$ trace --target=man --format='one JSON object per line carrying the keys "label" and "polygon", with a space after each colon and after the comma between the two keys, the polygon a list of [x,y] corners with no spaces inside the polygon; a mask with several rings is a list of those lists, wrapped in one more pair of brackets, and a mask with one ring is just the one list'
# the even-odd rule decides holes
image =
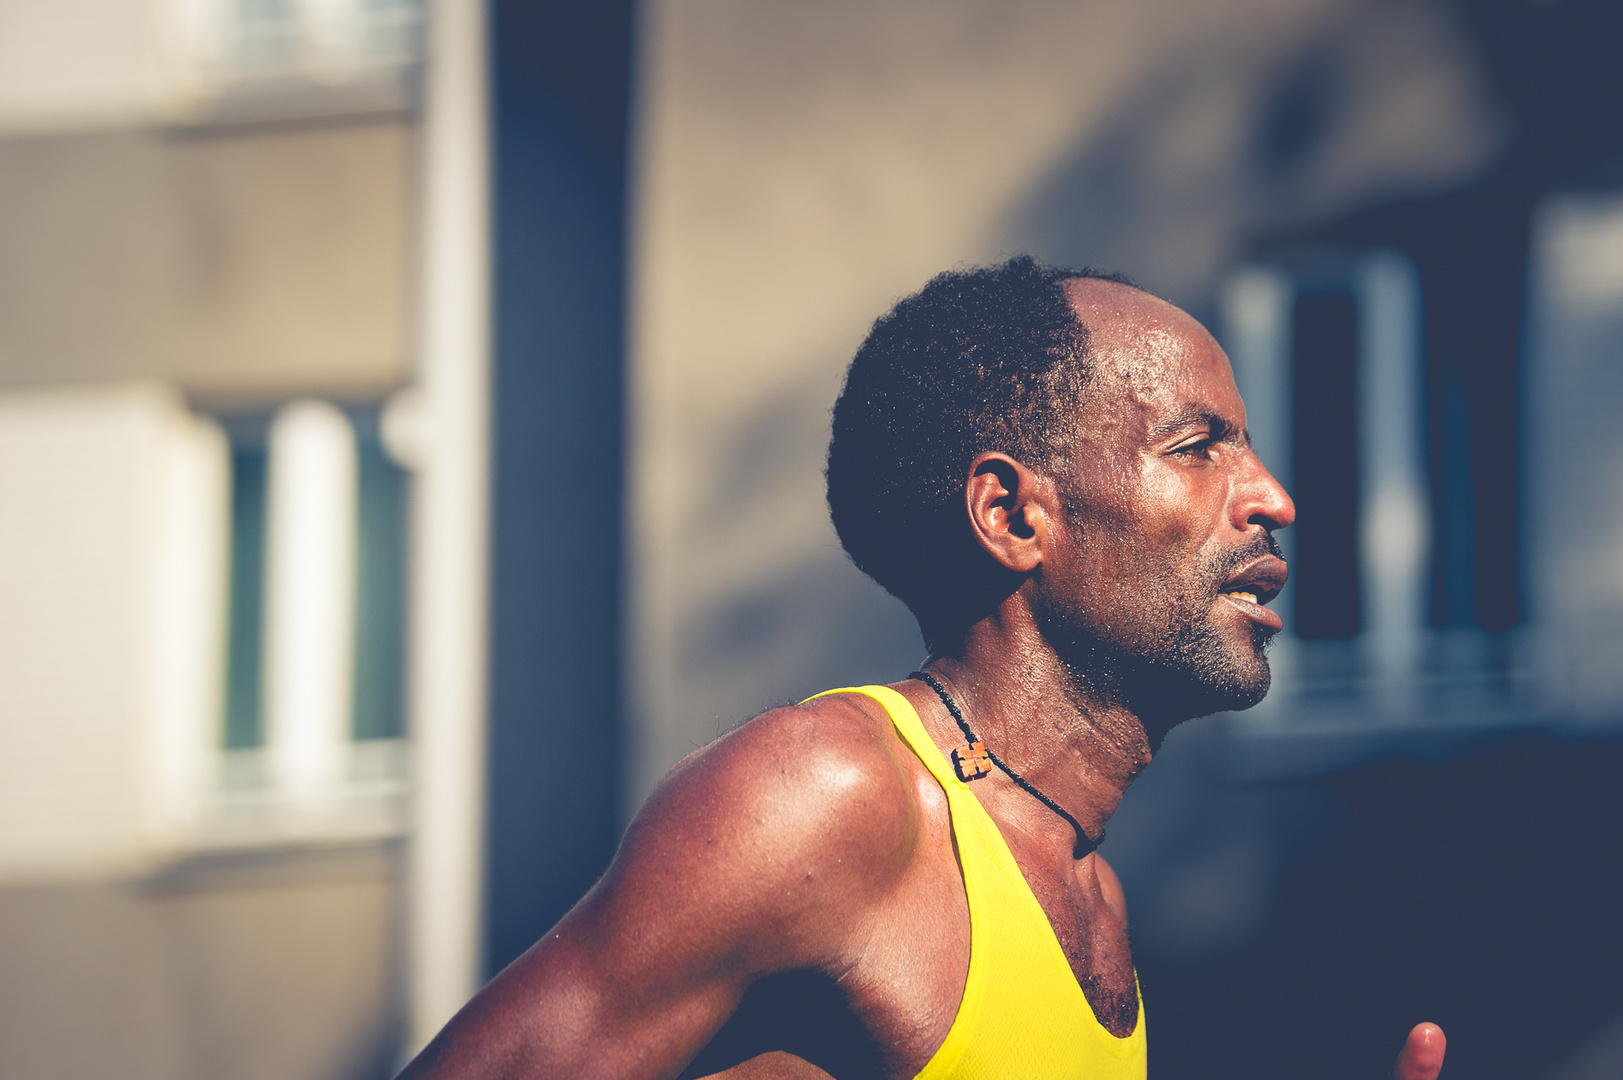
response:
{"label": "man", "polygon": [[[606,875],[547,936],[487,986],[407,1070],[407,1077],[670,1077],[679,1075],[953,1077],[1144,1076],[1144,1023],[1118,879],[1094,849],[1126,788],[1178,722],[1259,702],[1270,685],[1265,646],[1282,622],[1267,606],[1287,577],[1271,534],[1294,520],[1292,501],[1249,449],[1245,414],[1224,354],[1205,329],[1177,308],[1110,276],[1045,268],[1024,257],[993,268],[941,275],[878,322],[852,364],[835,411],[827,474],[832,519],[853,561],[911,607],[931,653],[922,670],[889,686],[833,693],[763,714],[677,764],[635,819]],[[1442,1032],[1418,1025],[1398,1061],[1399,1080],[1432,1080],[1442,1063]]]}

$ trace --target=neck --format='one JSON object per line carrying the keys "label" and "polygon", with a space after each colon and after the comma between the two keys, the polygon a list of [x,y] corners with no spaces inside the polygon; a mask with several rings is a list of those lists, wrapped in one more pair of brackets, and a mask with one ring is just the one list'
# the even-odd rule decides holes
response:
{"label": "neck", "polygon": [[[1092,681],[1069,669],[1031,627],[1021,627],[1020,621],[994,616],[977,623],[950,647],[933,653],[927,670],[943,683],[979,739],[1006,764],[1074,817],[1089,837],[1098,838],[1132,780],[1150,761],[1153,749],[1141,719]],[[1068,823],[1017,789],[1009,793],[1009,807],[1039,832],[1070,848],[1075,837]],[[962,739],[950,717],[942,730],[954,742]]]}

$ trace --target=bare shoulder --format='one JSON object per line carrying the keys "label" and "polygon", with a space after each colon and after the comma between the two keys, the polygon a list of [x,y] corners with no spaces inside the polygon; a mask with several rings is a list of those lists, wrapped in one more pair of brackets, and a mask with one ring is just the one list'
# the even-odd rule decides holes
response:
{"label": "bare shoulder", "polygon": [[884,709],[870,698],[844,693],[777,708],[760,715],[681,761],[661,782],[633,823],[632,832],[701,826],[707,834],[722,826],[739,836],[760,833],[753,842],[771,847],[809,847],[815,853],[836,845],[848,851],[847,857],[883,857],[908,841],[916,811],[907,774],[897,758]]}
{"label": "bare shoulder", "polygon": [[849,913],[886,892],[905,871],[917,845],[919,811],[908,772],[897,756],[883,709],[870,699],[854,695],[834,695],[766,712],[682,761],[667,775],[631,824],[612,872],[679,877],[684,893],[714,896],[752,911],[763,930],[776,933],[810,912]]}
{"label": "bare shoulder", "polygon": [[636,817],[606,874],[557,926],[483,990],[437,1038],[408,1075],[440,1077],[674,1075],[732,1014],[750,983],[769,972],[794,969],[848,970],[883,930],[884,915],[915,856],[919,813],[906,771],[895,757],[876,713],[848,695],[772,710],[685,759],[665,778]]}

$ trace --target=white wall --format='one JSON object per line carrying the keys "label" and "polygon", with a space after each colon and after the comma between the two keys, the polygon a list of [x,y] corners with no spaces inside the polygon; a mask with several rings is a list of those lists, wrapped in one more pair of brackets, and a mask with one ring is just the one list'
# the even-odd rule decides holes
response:
{"label": "white wall", "polygon": [[[1543,661],[1550,704],[1583,718],[1614,722],[1623,701],[1623,499],[1623,473],[1611,453],[1623,400],[1623,198],[1611,192],[1559,196],[1548,201],[1535,219],[1527,427],[1529,514],[1529,616],[1543,632]],[[1480,492],[1487,519],[1496,493]]]}
{"label": "white wall", "polygon": [[176,111],[183,86],[166,72],[163,27],[157,17],[160,5],[150,0],[0,0],[0,131],[11,133],[151,121]]}
{"label": "white wall", "polygon": [[0,395],[0,879],[127,871],[172,853],[193,839],[218,743],[223,667],[229,465],[223,433],[190,415],[177,395],[148,385]]}
{"label": "white wall", "polygon": [[298,0],[282,5],[246,5],[233,0],[0,0],[0,136],[184,123],[250,115],[262,118],[331,113],[342,101],[402,104],[400,73],[418,61],[417,34],[421,5],[409,1],[379,4],[361,0]]}

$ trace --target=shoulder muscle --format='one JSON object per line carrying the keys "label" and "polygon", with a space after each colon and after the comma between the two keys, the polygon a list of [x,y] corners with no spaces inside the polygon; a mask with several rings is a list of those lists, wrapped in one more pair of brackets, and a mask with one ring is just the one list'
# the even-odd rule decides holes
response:
{"label": "shoulder muscle", "polygon": [[[680,885],[696,899],[733,912],[723,929],[735,946],[754,951],[758,936],[770,952],[782,944],[786,930],[814,952],[833,943],[806,936],[796,924],[814,913],[826,924],[830,915],[851,915],[884,892],[905,869],[918,835],[917,809],[906,778],[873,716],[856,701],[834,696],[765,713],[685,761],[664,780],[632,824],[604,886],[611,889],[646,879]],[[817,958],[758,955],[753,960],[769,968],[786,961],[804,963]]]}
{"label": "shoulder muscle", "polygon": [[835,967],[860,944],[868,918],[905,872],[917,845],[919,811],[906,777],[873,713],[856,700],[832,697],[768,712],[686,759],[665,778],[634,821],[607,873],[561,922],[474,999],[405,1075],[475,1077],[518,1075],[667,1076],[695,1053],[731,1013],[750,981],[774,970]]}

